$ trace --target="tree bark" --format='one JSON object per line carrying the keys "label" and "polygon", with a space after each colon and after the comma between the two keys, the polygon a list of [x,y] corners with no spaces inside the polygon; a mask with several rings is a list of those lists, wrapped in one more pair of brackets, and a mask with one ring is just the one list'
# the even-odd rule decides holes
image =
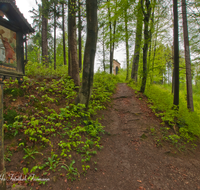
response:
{"label": "tree bark", "polygon": [[186,78],[187,96],[187,107],[189,110],[194,111],[193,101],[192,84],[191,68],[190,53],[189,47],[188,30],[187,18],[186,5],[186,1],[184,0],[182,0],[182,11],[183,27],[184,43],[185,53],[186,71]]}
{"label": "tree bark", "polygon": [[[112,25],[111,18],[110,5],[108,7],[108,17],[109,21],[110,35],[110,74],[112,74],[113,66],[113,58],[112,43],[113,39],[112,38]],[[110,2],[110,0],[107,0],[107,2]]]}
{"label": "tree bark", "polygon": [[64,11],[65,7],[64,6],[64,1],[62,4],[62,23],[63,37],[63,53],[64,65],[68,64],[66,62],[66,51],[65,36],[65,20],[64,16],[65,12]]}
{"label": "tree bark", "polygon": [[45,6],[46,0],[42,0],[42,54],[43,64],[47,66],[48,62],[48,50],[47,35],[47,28],[48,22],[47,15],[45,13]]}
{"label": "tree bark", "polygon": [[[154,64],[156,52],[157,45],[157,41],[158,27],[158,21],[157,24],[156,35],[155,39],[154,48],[153,58],[152,63],[152,71],[151,78],[150,81],[152,85],[153,82],[153,76],[154,68]],[[159,20],[159,19],[158,18],[158,20]]]}
{"label": "tree bark", "polygon": [[75,10],[76,4],[76,0],[69,0],[69,18],[68,22],[69,26],[69,44],[70,62],[69,66],[70,70],[70,75],[72,79],[73,79],[76,86],[79,86],[80,84],[79,67],[78,62],[77,49],[77,45],[76,28],[76,14]]}
{"label": "tree bark", "polygon": [[141,8],[141,4],[142,0],[140,0],[138,3],[138,7],[137,20],[136,31],[135,44],[135,48],[134,52],[132,68],[131,77],[136,83],[137,81],[138,69],[140,53],[141,43],[142,38],[143,22],[143,17]]}
{"label": "tree bark", "polygon": [[82,39],[81,30],[82,26],[81,17],[81,7],[80,0],[78,0],[79,9],[78,16],[79,22],[78,26],[78,30],[79,40],[78,39],[79,43],[79,69],[81,72],[82,66]]}
{"label": "tree bark", "polygon": [[147,56],[149,40],[150,36],[149,37],[149,32],[148,27],[149,29],[149,23],[151,12],[150,1],[148,0],[146,0],[146,4],[147,14],[145,11],[143,7],[143,0],[142,3],[142,8],[144,16],[144,39],[143,56],[143,72],[142,83],[140,91],[143,93],[144,93],[146,84],[147,76]]}
{"label": "tree bark", "polygon": [[56,5],[54,2],[54,70],[56,70]]}
{"label": "tree bark", "polygon": [[105,46],[104,33],[105,33],[104,30],[104,24],[103,26],[103,65],[104,73],[106,71],[105,66]]}
{"label": "tree bark", "polygon": [[82,84],[77,97],[75,101],[76,104],[80,103],[86,105],[86,108],[88,108],[88,106],[90,98],[92,91],[93,84],[94,68],[94,62],[96,50],[97,38],[98,27],[97,18],[97,0],[86,0],[87,21],[87,36],[85,49],[84,56],[83,71]]}
{"label": "tree bark", "polygon": [[179,105],[179,43],[178,26],[178,15],[177,0],[173,0],[173,4],[174,20],[174,99],[173,104],[178,107]]}
{"label": "tree bark", "polygon": [[70,49],[70,41],[71,33],[70,35],[71,29],[70,31],[71,25],[71,18],[70,11],[70,7],[69,3],[70,5],[70,0],[68,0],[68,74],[71,78],[72,76],[72,70],[71,61],[71,57],[70,52],[71,54]]}
{"label": "tree bark", "polygon": [[[115,40],[116,24],[116,19],[115,19],[113,24],[113,28],[112,41],[113,39],[112,46],[111,58],[110,62],[112,63],[112,68],[113,68],[113,62],[114,54]],[[112,70],[113,70],[113,69],[112,69]]]}
{"label": "tree bark", "polygon": [[129,38],[128,33],[128,28],[127,24],[128,26],[127,13],[127,9],[126,7],[125,14],[125,35],[126,41],[125,39],[126,43],[126,57],[127,67],[127,71],[126,80],[130,79],[129,78],[129,51],[128,38]]}

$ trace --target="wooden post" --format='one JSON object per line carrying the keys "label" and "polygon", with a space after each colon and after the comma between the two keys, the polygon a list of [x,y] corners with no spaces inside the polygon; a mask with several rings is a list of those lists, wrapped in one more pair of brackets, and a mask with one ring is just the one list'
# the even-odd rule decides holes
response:
{"label": "wooden post", "polygon": [[4,159],[4,136],[3,119],[3,81],[0,81],[0,189],[2,190],[6,190],[6,173]]}

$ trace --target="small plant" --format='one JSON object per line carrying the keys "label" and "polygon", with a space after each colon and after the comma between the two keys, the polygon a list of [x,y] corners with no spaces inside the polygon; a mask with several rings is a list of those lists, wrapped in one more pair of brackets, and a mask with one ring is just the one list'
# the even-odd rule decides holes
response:
{"label": "small plant", "polygon": [[49,169],[46,171],[51,170],[55,171],[55,169],[57,166],[57,165],[59,162],[56,158],[59,156],[57,155],[52,152],[51,155],[51,157],[48,157],[48,161],[44,164],[47,166],[49,166]]}
{"label": "small plant", "polygon": [[173,135],[169,135],[168,138],[172,143],[174,145],[175,145],[179,142],[180,138],[181,137],[175,134]]}
{"label": "small plant", "polygon": [[69,180],[70,178],[72,182],[73,181],[76,179],[72,176],[76,176],[80,177],[80,175],[76,167],[75,169],[73,166],[75,164],[75,160],[72,160],[71,164],[68,166],[65,164],[64,164],[60,167],[63,168],[68,171],[68,172],[67,176]]}
{"label": "small plant", "polygon": [[24,148],[24,150],[26,154],[23,158],[24,159],[28,158],[29,157],[33,158],[34,159],[36,158],[32,155],[36,154],[40,154],[43,155],[43,154],[35,150],[31,150],[27,148],[28,149]]}
{"label": "small plant", "polygon": [[23,168],[22,171],[23,169],[23,174],[26,175],[27,175],[27,174],[29,170],[28,168]]}
{"label": "small plant", "polygon": [[151,134],[154,135],[156,134],[156,132],[155,128],[150,128]]}
{"label": "small plant", "polygon": [[10,157],[12,156],[12,152],[7,149],[7,153],[5,154],[4,155],[4,159],[5,161],[9,161],[10,162],[11,161]]}

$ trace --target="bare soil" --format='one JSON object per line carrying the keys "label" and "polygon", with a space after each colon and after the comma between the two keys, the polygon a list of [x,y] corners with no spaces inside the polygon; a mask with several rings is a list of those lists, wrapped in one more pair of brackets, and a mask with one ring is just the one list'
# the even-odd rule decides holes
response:
{"label": "bare soil", "polygon": [[[161,126],[160,121],[151,111],[148,107],[144,95],[141,98],[135,97],[135,92],[124,83],[119,83],[116,92],[111,99],[113,99],[107,110],[99,111],[97,118],[104,116],[104,118],[100,121],[105,127],[106,134],[103,135],[102,140],[103,149],[99,151],[92,161],[96,161],[85,176],[81,176],[79,181],[68,182],[65,177],[52,179],[45,185],[38,188],[37,189],[70,190],[102,190],[147,190],[151,189],[160,190],[178,189],[185,190],[195,190],[200,189],[200,154],[199,145],[194,152],[188,150],[182,153],[178,152],[170,143],[166,143],[159,147],[157,147],[155,139],[157,134],[152,134],[149,128],[159,129]],[[26,189],[31,189],[30,187],[26,187]],[[35,187],[31,188],[36,189]]]}

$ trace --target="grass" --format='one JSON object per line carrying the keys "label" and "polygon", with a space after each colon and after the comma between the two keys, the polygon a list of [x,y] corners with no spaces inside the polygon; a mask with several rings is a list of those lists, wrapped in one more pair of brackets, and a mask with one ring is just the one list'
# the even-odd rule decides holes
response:
{"label": "grass", "polygon": [[[167,123],[168,124],[172,127],[177,126],[178,130],[178,135],[187,141],[187,142],[194,141],[195,139],[200,137],[200,104],[199,106],[200,97],[195,88],[194,93],[194,104],[195,110],[194,112],[190,112],[187,108],[186,92],[185,91],[183,87],[180,91],[179,111],[174,110],[173,107],[173,95],[171,92],[171,87],[166,85],[158,85],[154,84],[150,86],[147,86],[144,94],[147,96],[149,105],[155,114],[157,116],[161,118],[163,122],[163,124]],[[133,88],[139,90],[139,87],[131,81],[127,83]]]}

